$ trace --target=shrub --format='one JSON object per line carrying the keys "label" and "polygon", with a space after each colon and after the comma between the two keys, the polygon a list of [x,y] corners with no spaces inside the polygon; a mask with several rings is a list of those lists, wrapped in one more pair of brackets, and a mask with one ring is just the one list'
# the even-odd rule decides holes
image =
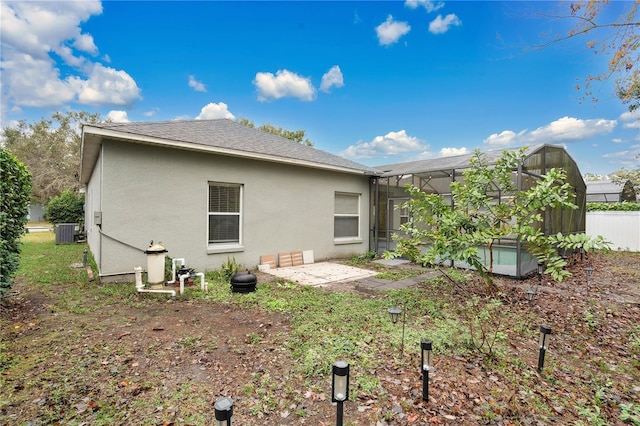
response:
{"label": "shrub", "polygon": [[26,167],[13,156],[0,147],[0,298],[12,287],[12,280],[19,265],[20,245],[20,239],[25,231],[29,208],[31,185],[31,176]]}
{"label": "shrub", "polygon": [[587,203],[586,207],[586,211],[590,212],[591,211],[640,211],[640,203],[638,203],[623,201],[625,202],[609,203],[599,203],[593,202]]}
{"label": "shrub", "polygon": [[46,216],[47,220],[55,224],[62,223],[82,223],[84,218],[84,195],[68,190],[62,192],[59,196],[52,198],[46,206]]}
{"label": "shrub", "polygon": [[231,277],[239,271],[239,266],[236,262],[235,257],[228,257],[226,262],[221,265],[221,274],[225,281],[230,281]]}

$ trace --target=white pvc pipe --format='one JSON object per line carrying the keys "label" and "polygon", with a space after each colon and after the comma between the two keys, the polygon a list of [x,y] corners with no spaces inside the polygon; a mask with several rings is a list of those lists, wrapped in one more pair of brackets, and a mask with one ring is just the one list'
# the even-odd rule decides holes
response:
{"label": "white pvc pipe", "polygon": [[184,266],[186,261],[184,258],[175,258],[173,259],[172,260],[172,269],[171,280],[166,283],[169,285],[174,284],[176,280],[176,265],[177,261],[181,261],[181,266]]}
{"label": "white pvc pipe", "polygon": [[180,287],[180,294],[183,294],[184,290],[184,280],[189,278],[190,276],[190,274],[179,275]]}
{"label": "white pvc pipe", "polygon": [[200,273],[196,273],[195,276],[200,277],[201,281],[201,290],[204,291],[208,291],[208,285],[206,281],[205,282],[205,277],[203,272],[198,272]]}
{"label": "white pvc pipe", "polygon": [[[200,277],[201,288],[204,292],[208,290],[208,285],[205,280],[205,277],[203,272],[193,274],[197,277]],[[184,290],[184,281],[190,277],[190,274],[179,275],[180,285],[180,294],[183,294]]]}
{"label": "white pvc pipe", "polygon": [[138,266],[134,268],[135,278],[135,282],[136,288],[139,293],[158,293],[171,294],[172,298],[176,296],[175,290],[148,289],[144,289],[144,284],[142,281],[142,267]]}

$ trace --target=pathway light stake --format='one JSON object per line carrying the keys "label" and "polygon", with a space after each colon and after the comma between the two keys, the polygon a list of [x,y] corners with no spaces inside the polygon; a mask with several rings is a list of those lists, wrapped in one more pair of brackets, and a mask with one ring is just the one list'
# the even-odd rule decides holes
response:
{"label": "pathway light stake", "polygon": [[337,419],[336,426],[343,426],[343,405],[344,401],[348,400],[349,388],[349,364],[344,361],[338,361],[333,364],[332,371],[332,402],[337,402]]}
{"label": "pathway light stake", "polygon": [[402,331],[401,352],[401,357],[403,357],[404,341],[405,333],[406,313],[406,309],[401,309],[397,307],[393,307],[388,309],[389,316],[393,324],[396,324],[401,313],[403,315],[402,326]]}
{"label": "pathway light stake", "polygon": [[233,399],[226,397],[222,397],[217,399],[214,405],[215,417],[216,422],[216,426],[231,426],[231,420],[233,413]]}
{"label": "pathway light stake", "polygon": [[423,395],[422,399],[425,401],[429,401],[429,372],[431,368],[432,345],[432,341],[421,339],[421,365],[423,380]]}
{"label": "pathway light stake", "polygon": [[540,287],[542,283],[542,275],[543,275],[545,270],[545,266],[543,263],[539,262],[537,265],[538,284]]}
{"label": "pathway light stake", "polygon": [[583,269],[585,270],[586,277],[587,293],[589,290],[590,278],[592,274],[594,269],[591,267],[587,267]]}
{"label": "pathway light stake", "polygon": [[526,291],[526,295],[529,302],[529,303],[533,303],[538,293],[542,283],[542,276],[544,272],[545,268],[543,263],[539,262],[537,264],[537,268],[536,273],[538,277],[538,285],[536,289],[532,286]]}
{"label": "pathway light stake", "polygon": [[552,332],[551,328],[546,326],[540,326],[539,350],[539,355],[537,371],[541,374],[544,364],[544,360],[546,351],[548,347],[549,336]]}

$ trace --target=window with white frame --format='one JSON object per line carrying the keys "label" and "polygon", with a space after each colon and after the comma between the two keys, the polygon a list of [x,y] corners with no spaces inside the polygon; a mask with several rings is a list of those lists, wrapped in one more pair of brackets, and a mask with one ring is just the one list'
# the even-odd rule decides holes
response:
{"label": "window with white frame", "polygon": [[208,241],[209,245],[240,245],[242,233],[242,185],[238,184],[219,183],[209,182],[208,207]]}
{"label": "window with white frame", "polygon": [[335,197],[334,228],[334,238],[338,240],[342,239],[349,240],[360,238],[360,194],[342,193],[336,192]]}

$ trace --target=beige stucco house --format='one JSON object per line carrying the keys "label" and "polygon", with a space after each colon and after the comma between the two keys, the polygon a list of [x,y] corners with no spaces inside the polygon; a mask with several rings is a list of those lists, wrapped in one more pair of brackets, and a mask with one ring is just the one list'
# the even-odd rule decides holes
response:
{"label": "beige stucco house", "polygon": [[258,265],[260,256],[285,252],[312,250],[317,260],[366,252],[369,248],[369,222],[371,183],[376,170],[323,151],[302,145],[230,120],[210,120],[95,124],[82,126],[81,182],[86,185],[85,221],[88,243],[97,263],[102,278],[131,274],[135,266],[146,266],[145,252],[151,240],[163,243],[170,257],[185,258],[189,267],[201,270],[217,269],[230,257],[250,269]]}

